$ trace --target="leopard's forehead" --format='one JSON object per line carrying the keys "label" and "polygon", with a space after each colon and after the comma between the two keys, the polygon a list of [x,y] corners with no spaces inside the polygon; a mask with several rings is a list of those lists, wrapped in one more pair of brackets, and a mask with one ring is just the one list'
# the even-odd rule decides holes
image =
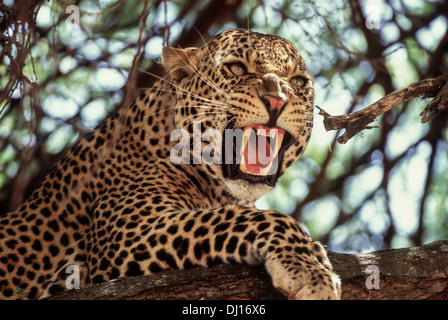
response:
{"label": "leopard's forehead", "polygon": [[280,37],[273,35],[263,34],[242,29],[235,29],[222,32],[214,38],[207,44],[202,47],[206,54],[212,54],[215,65],[225,61],[240,60],[246,62],[247,67],[253,69],[248,71],[265,73],[272,72],[279,74],[289,75],[300,72],[308,73],[299,52],[292,43]]}

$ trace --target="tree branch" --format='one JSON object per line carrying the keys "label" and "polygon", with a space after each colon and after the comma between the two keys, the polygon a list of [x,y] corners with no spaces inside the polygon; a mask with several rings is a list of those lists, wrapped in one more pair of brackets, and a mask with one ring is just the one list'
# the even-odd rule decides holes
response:
{"label": "tree branch", "polygon": [[[229,1],[213,0],[208,3],[197,16],[197,18],[192,26],[188,30],[184,30],[176,42],[170,45],[174,47],[184,48],[195,45],[201,41],[201,35],[205,35],[212,25],[221,23],[227,19],[230,15],[234,14],[241,4],[242,0]],[[159,64],[154,64],[146,70],[148,72],[142,72],[138,75],[137,82],[137,88],[148,88],[153,84],[154,80],[153,74],[160,76],[164,74],[163,67]],[[184,8],[188,10],[196,8],[193,6],[185,6]],[[180,17],[186,14],[185,11],[181,11]],[[190,4],[194,5],[194,2]]]}
{"label": "tree branch", "polygon": [[355,135],[363,130],[372,128],[369,124],[382,114],[405,102],[418,97],[427,98],[435,97],[432,102],[428,104],[421,114],[423,122],[429,121],[448,108],[448,75],[443,75],[433,79],[423,80],[413,83],[406,88],[392,92],[376,102],[365,108],[356,112],[338,116],[332,116],[320,108],[319,114],[324,115],[324,126],[327,131],[333,130],[346,129],[345,133],[337,139],[339,143],[344,144]]}
{"label": "tree branch", "polygon": [[[359,299],[448,299],[448,241],[438,241],[424,246],[412,248],[387,250],[360,254],[344,254],[329,252],[329,257],[332,262],[336,273],[340,275],[342,280],[342,299],[348,300]],[[105,300],[126,299],[138,300],[145,299],[203,299],[207,300],[224,299],[285,299],[282,295],[272,287],[271,280],[262,266],[254,267],[243,265],[229,265],[225,264],[209,268],[198,268],[187,270],[170,270],[155,275],[124,278],[92,286],[84,289],[68,291],[52,297],[51,300],[70,300],[101,299]],[[377,266],[379,271],[379,289],[367,289],[366,280],[371,274],[365,270],[370,266]]]}

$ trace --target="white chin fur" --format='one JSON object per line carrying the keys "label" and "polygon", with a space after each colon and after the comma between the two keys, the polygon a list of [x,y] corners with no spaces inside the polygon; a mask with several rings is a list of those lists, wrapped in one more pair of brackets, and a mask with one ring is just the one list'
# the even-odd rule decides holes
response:
{"label": "white chin fur", "polygon": [[232,180],[226,179],[225,183],[227,187],[234,196],[239,199],[249,201],[254,201],[272,190],[274,188],[262,183],[253,184],[241,179],[236,180]]}

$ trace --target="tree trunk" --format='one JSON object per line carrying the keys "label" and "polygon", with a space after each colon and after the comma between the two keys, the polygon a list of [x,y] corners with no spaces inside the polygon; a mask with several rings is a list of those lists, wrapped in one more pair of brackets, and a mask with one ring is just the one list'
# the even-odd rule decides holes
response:
{"label": "tree trunk", "polygon": [[[448,241],[438,241],[424,246],[412,248],[387,250],[360,254],[344,254],[329,252],[329,256],[336,272],[342,278],[342,300],[407,299],[417,300],[428,299],[448,299]],[[152,300],[186,299],[191,300],[233,300],[238,299],[261,300],[284,299],[282,295],[273,288],[269,277],[262,266],[254,267],[243,265],[220,265],[212,268],[199,268],[187,270],[172,270],[159,273],[155,275],[124,278],[92,286],[84,289],[68,291],[50,298],[53,299],[81,300],[90,299],[113,300],[115,299]]]}

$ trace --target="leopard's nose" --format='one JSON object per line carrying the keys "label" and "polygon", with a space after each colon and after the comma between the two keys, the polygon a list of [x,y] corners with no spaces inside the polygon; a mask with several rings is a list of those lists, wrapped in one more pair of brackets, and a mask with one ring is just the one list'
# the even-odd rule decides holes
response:
{"label": "leopard's nose", "polygon": [[287,102],[288,101],[285,97],[281,97],[269,95],[265,95],[261,97],[261,99],[268,109],[268,112],[275,111],[277,112],[281,110],[282,108]]}
{"label": "leopard's nose", "polygon": [[283,107],[287,104],[288,100],[285,98],[287,97],[268,95],[264,95],[260,98],[265,105],[267,109],[269,116],[269,121],[267,125],[275,128],[277,120],[283,110]]}

